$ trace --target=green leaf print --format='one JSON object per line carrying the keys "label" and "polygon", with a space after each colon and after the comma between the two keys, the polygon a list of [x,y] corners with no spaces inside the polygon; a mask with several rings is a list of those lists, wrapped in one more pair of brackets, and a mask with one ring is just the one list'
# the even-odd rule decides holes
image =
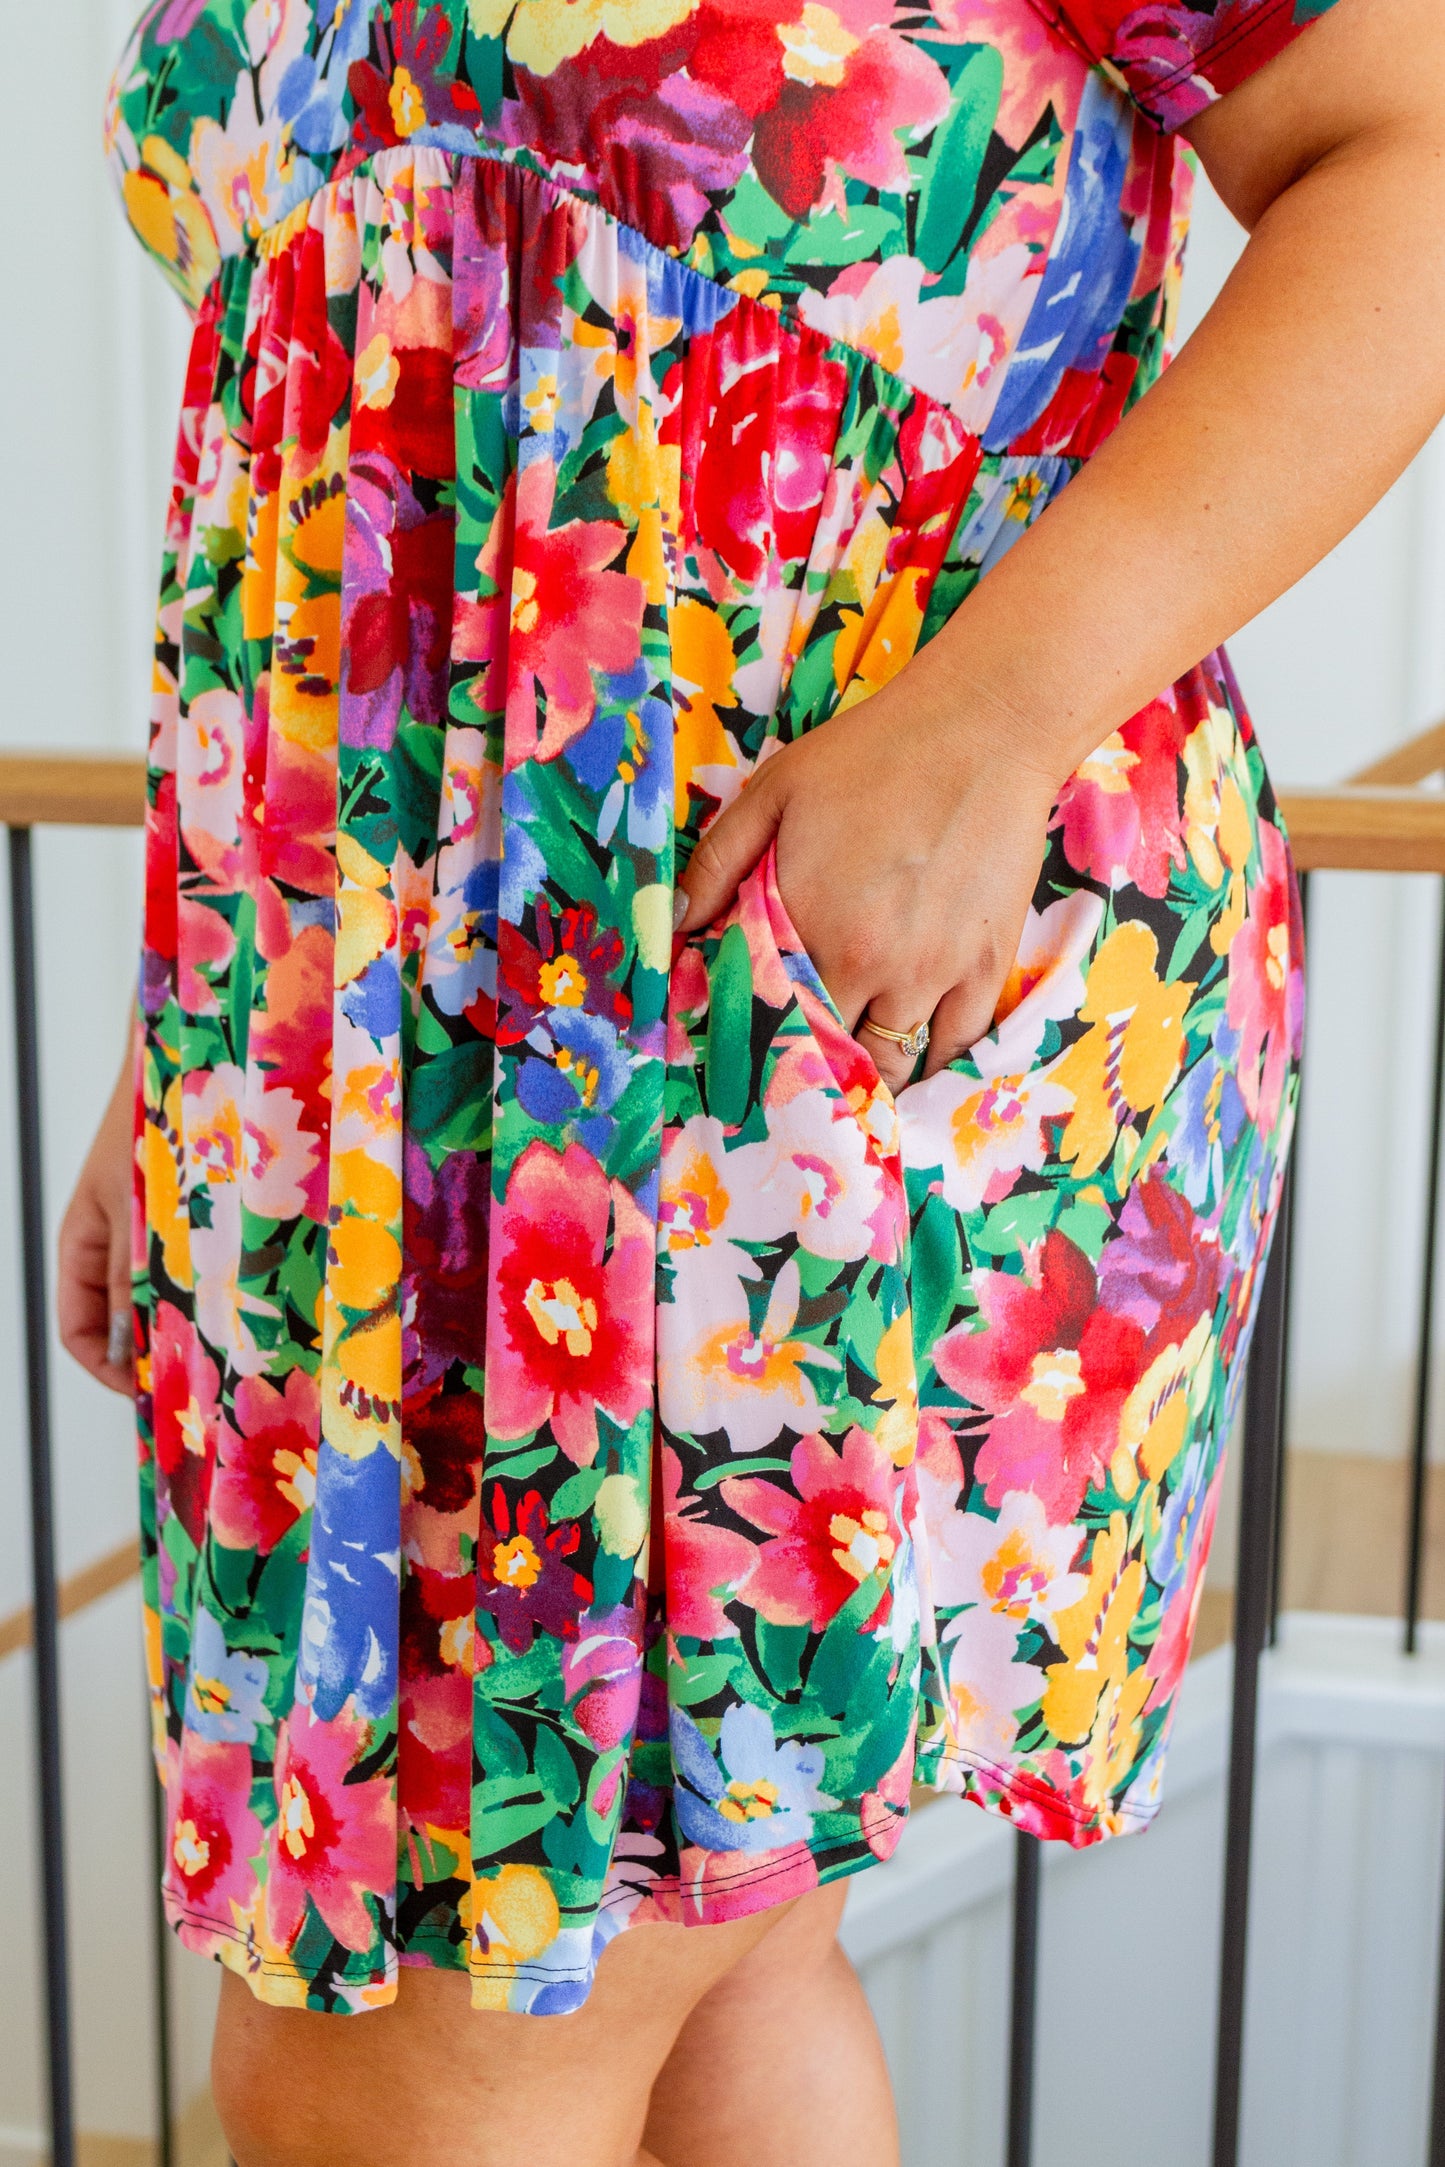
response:
{"label": "green leaf print", "polygon": [[710,991],[705,1060],[706,1093],[709,1111],[726,1126],[736,1127],[742,1120],[750,1099],[752,1074],[751,1033],[753,982],[746,933],[736,922],[725,930],[710,969]]}
{"label": "green leaf print", "polygon": [[942,272],[959,246],[973,210],[980,173],[998,111],[1003,83],[1003,56],[995,47],[981,46],[975,49],[954,77],[954,110],[931,157],[920,197],[915,246],[917,255],[929,271]]}

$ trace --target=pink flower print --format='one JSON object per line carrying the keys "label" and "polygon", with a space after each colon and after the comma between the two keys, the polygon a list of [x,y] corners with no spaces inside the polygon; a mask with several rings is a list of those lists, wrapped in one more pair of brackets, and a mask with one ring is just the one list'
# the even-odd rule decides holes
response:
{"label": "pink flower print", "polygon": [[889,1596],[887,1581],[900,1537],[895,1508],[898,1479],[890,1454],[867,1432],[854,1425],[837,1452],[821,1434],[805,1435],[794,1448],[791,1461],[792,1491],[759,1477],[731,1477],[720,1486],[730,1508],[769,1534],[739,1597],[772,1623],[822,1630],[860,1587],[877,1577],[880,1587],[876,1606],[862,1630],[872,1630],[886,1615]]}
{"label": "pink flower print", "polygon": [[592,1155],[575,1143],[559,1154],[539,1139],[528,1145],[514,1167],[494,1227],[494,1270],[488,1328],[487,1408],[494,1435],[509,1439],[530,1436],[548,1421],[562,1450],[578,1464],[590,1464],[598,1449],[597,1407],[622,1427],[629,1425],[647,1403],[651,1388],[650,1318],[655,1261],[652,1231],[625,1187],[608,1181]]}
{"label": "pink flower print", "polygon": [[946,1721],[951,1736],[972,1760],[1002,1762],[1012,1753],[1018,1734],[1020,1713],[1038,1703],[1046,1684],[1042,1672],[1016,1657],[1021,1627],[1010,1615],[979,1607],[964,1611],[945,1626],[943,1636],[947,1651],[948,1703]]}
{"label": "pink flower print", "polygon": [[668,1625],[671,1633],[707,1641],[736,1636],[737,1628],[728,1615],[728,1602],[753,1567],[757,1555],[753,1542],[737,1531],[708,1524],[706,1501],[683,1493],[683,1471],[678,1452],[664,1444],[661,1453],[664,1492],[666,1605]]}
{"label": "pink flower print", "polygon": [[1074,1524],[1050,1525],[1039,1498],[1028,1489],[1008,1493],[995,1520],[982,1513],[939,1509],[942,1501],[924,1469],[916,1476],[926,1521],[932,1595],[941,1610],[973,1605],[1013,1619],[1018,1626],[1032,1619],[1047,1622],[1058,1611],[1081,1599],[1088,1576],[1072,1570],[1085,1536]]}
{"label": "pink flower print", "polygon": [[[509,767],[529,758],[554,759],[591,721],[595,705],[594,672],[617,675],[628,671],[639,658],[644,589],[638,578],[608,568],[629,543],[628,529],[614,522],[574,520],[551,527],[557,472],[549,457],[532,458],[508,487],[478,565],[484,580],[509,583],[510,637],[506,650]],[[545,719],[539,738],[530,719],[515,745],[509,719],[531,716],[537,687],[545,698]],[[501,688],[489,684],[501,663],[489,663],[483,705],[501,707]]]}
{"label": "pink flower print", "polygon": [[940,1169],[939,1188],[954,1211],[971,1213],[993,1205],[1011,1193],[1023,1171],[1042,1169],[1061,1123],[1073,1105],[1072,1093],[1043,1075],[976,1077],[959,1070],[945,1069],[906,1090],[898,1103],[904,1165]]}
{"label": "pink flower print", "polygon": [[391,1781],[383,1775],[351,1783],[345,1779],[371,1743],[371,1728],[341,1713],[329,1722],[318,1721],[303,1704],[283,1724],[274,1775],[277,1816],[270,1830],[266,1898],[269,1929],[282,1948],[291,1948],[304,1922],[308,1897],[330,1933],[347,1949],[366,1952],[377,1940],[377,1924],[364,1899],[390,1897],[396,1879],[396,1823]]}
{"label": "pink flower print", "polygon": [[754,1326],[742,1278],[718,1279],[701,1288],[683,1274],[675,1281],[673,1301],[658,1309],[658,1403],[665,1425],[674,1432],[701,1436],[722,1429],[732,1453],[758,1453],[767,1449],[785,1427],[802,1432],[815,1430],[823,1416],[809,1370],[837,1370],[840,1358],[829,1349],[794,1336],[800,1292],[798,1263],[790,1257],[778,1270],[761,1325]]}
{"label": "pink flower print", "polygon": [[1060,792],[1053,819],[1062,828],[1065,853],[1073,869],[1112,888],[1130,884],[1154,899],[1165,896],[1172,871],[1185,865],[1178,763],[1188,731],[1173,694],[1157,699],[1138,712],[1086,759]]}
{"label": "pink flower print", "polygon": [[598,1751],[607,1754],[634,1735],[638,1722],[641,1682],[641,1618],[639,1610],[625,1603],[603,1611],[587,1611],[578,1621],[575,1637],[568,1640],[562,1654],[562,1683],[573,1717]]}
{"label": "pink flower print", "polygon": [[327,1205],[325,1180],[320,1167],[320,1139],[305,1126],[305,1110],[292,1092],[284,1087],[248,1091],[243,1132],[242,1203],[259,1217],[279,1221],[305,1214],[324,1224]]}
{"label": "pink flower print", "polygon": [[1228,1021],[1240,1034],[1236,1073],[1246,1110],[1267,1131],[1277,1119],[1289,1058],[1298,1050],[1303,1013],[1302,938],[1297,892],[1284,839],[1277,828],[1262,822],[1259,828],[1260,875],[1249,891],[1247,917],[1229,947]]}
{"label": "pink flower print", "polygon": [[211,1522],[220,1541],[230,1547],[269,1553],[314,1502],[321,1401],[316,1378],[299,1367],[291,1369],[280,1387],[262,1377],[242,1377],[235,1387],[233,1421],[221,1426],[219,1460],[211,1497]]}
{"label": "pink flower print", "polygon": [[191,1321],[164,1299],[158,1303],[151,1336],[153,1434],[155,1458],[160,1481],[162,1510],[173,1511],[194,1542],[201,1541],[217,1448],[219,1373]]}
{"label": "pink flower print", "polygon": [[819,1090],[798,1092],[781,1104],[766,1104],[767,1140],[736,1149],[726,1160],[732,1204],[729,1228],[743,1242],[768,1242],[791,1230],[807,1254],[843,1261],[856,1260],[872,1252],[892,1256],[892,1214],[886,1215],[887,1242],[879,1245],[873,1221],[883,1214],[885,1199],[882,1174],[862,1129],[836,1096]]}
{"label": "pink flower print", "polygon": [[998,1507],[1012,1490],[1030,1489],[1039,1497],[1049,1521],[1059,1526],[1075,1519],[1087,1488],[1101,1480],[1117,1446],[1122,1408],[1142,1371],[1144,1332],[1134,1320],[1113,1315],[1100,1305],[1095,1268],[1074,1243],[1054,1229],[1030,1256],[1025,1276],[991,1270],[975,1274],[975,1287],[984,1324],[980,1331],[960,1326],[936,1343],[933,1363],[944,1382],[994,1418],[974,1470],[990,1505]]}
{"label": "pink flower print", "polygon": [[245,1741],[215,1742],[187,1732],[178,1756],[174,1747],[166,1791],[167,1816],[165,1878],[168,1895],[177,1907],[180,1938],[193,1946],[210,1947],[213,1937],[205,1930],[214,1923],[231,1930],[253,1902],[257,1885],[254,1863],[266,1844],[263,1826],[250,1807],[252,1765],[250,1747]]}

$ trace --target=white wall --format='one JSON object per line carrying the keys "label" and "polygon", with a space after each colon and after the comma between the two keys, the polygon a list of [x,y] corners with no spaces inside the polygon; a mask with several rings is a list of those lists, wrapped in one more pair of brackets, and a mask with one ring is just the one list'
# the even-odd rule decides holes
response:
{"label": "white wall", "polygon": [[[54,748],[143,746],[152,589],[187,330],[180,310],[124,231],[98,149],[103,84],[132,18],[132,0],[81,0],[44,8],[9,0],[4,13],[8,81],[6,153],[11,172],[44,177],[43,206],[6,222],[7,290],[27,298],[0,345],[0,411],[8,416],[0,541],[0,746]],[[1398,1451],[1413,1336],[1432,959],[1433,883],[1348,876],[1315,881],[1310,1089],[1305,1131],[1294,1428],[1298,1441],[1347,1449]],[[1330,781],[1445,711],[1445,450],[1436,445],[1349,543],[1233,644],[1275,774],[1296,781]],[[132,1588],[65,1631],[81,2106],[88,2127],[146,2128],[148,2011],[139,1963],[147,1930],[140,1685]],[[139,887],[139,847],[132,836],[50,833],[38,839],[48,1207],[54,1224],[114,1074],[133,974]],[[29,1857],[28,1672],[18,1660],[0,1667],[0,1909],[8,1959],[0,1969],[0,2127],[34,2127],[39,2109]],[[126,1412],[55,1353],[62,1573],[118,1543],[133,1525],[132,1449]],[[0,1496],[0,1616],[27,1595],[18,1260],[14,1250],[13,1050],[8,1003],[0,1003]],[[1227,218],[1205,198],[1185,294],[1196,317],[1236,246]],[[199,2077],[210,1970],[185,1987],[184,2079]],[[995,2024],[1001,1909],[991,1926],[980,2018]],[[1204,1909],[1214,1902],[1212,1864],[1199,1881]],[[900,1973],[891,1992],[927,1991]],[[993,2113],[984,2094],[964,2112]]]}

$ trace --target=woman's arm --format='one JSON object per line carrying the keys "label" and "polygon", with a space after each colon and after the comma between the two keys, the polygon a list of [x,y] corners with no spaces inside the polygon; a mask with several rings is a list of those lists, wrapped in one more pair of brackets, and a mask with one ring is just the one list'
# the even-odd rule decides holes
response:
{"label": "woman's arm", "polygon": [[[987,1030],[1028,909],[1052,798],[1070,772],[1120,724],[1294,582],[1364,515],[1407,464],[1445,410],[1445,10],[1438,0],[1341,0],[1329,15],[1187,129],[1212,182],[1251,234],[1233,276],[1180,356],[1079,475],[969,596],[948,625],[886,688],[768,760],[703,838],[688,868],[686,930],[712,920],[776,830],[780,883],[795,921],[850,1027],[865,1013],[899,1028],[933,1015],[930,1073]],[[873,1036],[865,1042],[892,1083],[905,1081],[911,1065]]]}

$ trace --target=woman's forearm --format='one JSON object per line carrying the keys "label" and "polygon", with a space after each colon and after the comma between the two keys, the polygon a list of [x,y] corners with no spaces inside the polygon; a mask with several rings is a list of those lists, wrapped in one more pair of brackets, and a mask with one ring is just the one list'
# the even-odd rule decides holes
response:
{"label": "woman's forearm", "polygon": [[1224,290],[1180,356],[1026,537],[995,566],[909,672],[920,715],[941,731],[1000,732],[1012,751],[1060,782],[1113,729],[1293,583],[1349,530],[1406,466],[1445,409],[1445,122],[1435,113],[1378,126],[1329,150],[1270,202]]}

